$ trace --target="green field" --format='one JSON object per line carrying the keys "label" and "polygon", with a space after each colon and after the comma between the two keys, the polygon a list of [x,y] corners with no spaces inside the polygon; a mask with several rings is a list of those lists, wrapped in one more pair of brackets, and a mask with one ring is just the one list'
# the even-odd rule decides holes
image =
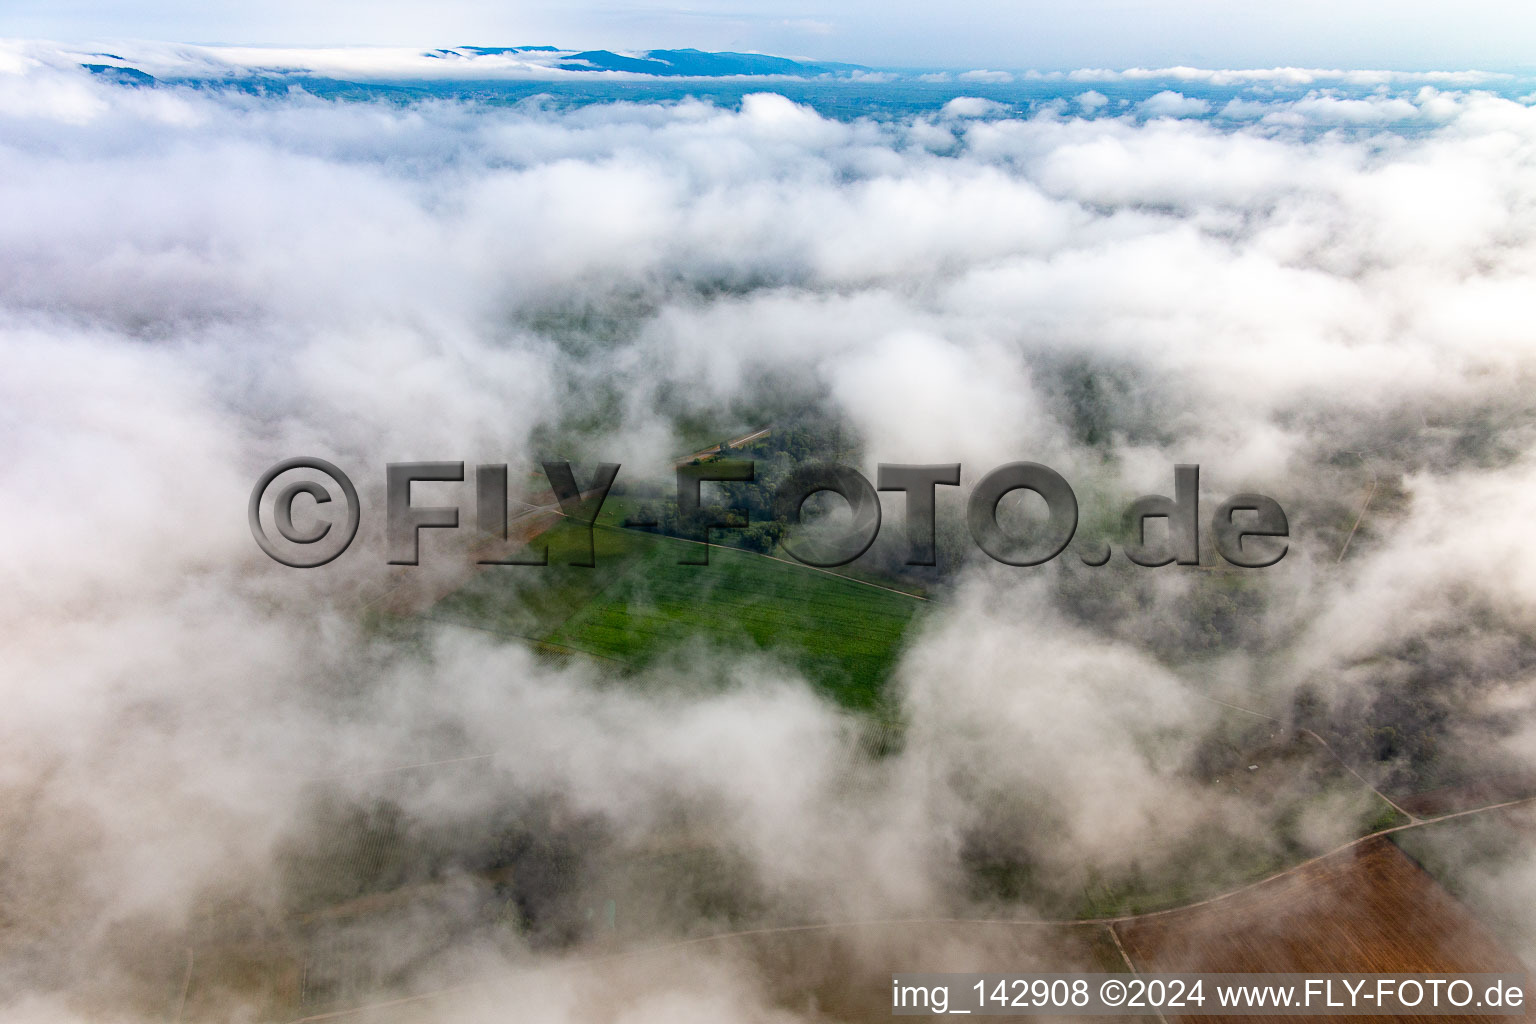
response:
{"label": "green field", "polygon": [[678,564],[703,554],[700,544],[600,524],[594,532],[595,569],[564,565],[579,530],[563,522],[548,533],[552,564],[547,567],[488,567],[434,608],[429,617],[523,638],[553,652],[580,652],[636,669],[703,650],[759,650],[783,660],[848,709],[870,710],[881,706],[884,683],[900,652],[903,636],[923,602],[915,597],[738,549],[711,546],[708,566]]}

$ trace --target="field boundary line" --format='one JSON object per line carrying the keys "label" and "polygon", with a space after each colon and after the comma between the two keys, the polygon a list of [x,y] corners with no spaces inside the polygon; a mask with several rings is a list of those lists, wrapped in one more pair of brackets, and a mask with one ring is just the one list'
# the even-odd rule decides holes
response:
{"label": "field boundary line", "polygon": [[[1139,972],[1134,965],[1113,924],[1109,923],[1105,927],[1113,943],[1126,967],[1133,977],[1139,976]],[[1166,1019],[1159,1008],[1153,1007],[1153,1013],[1162,1024],[1168,1024]]]}
{"label": "field boundary line", "polygon": [[826,568],[811,565],[765,553],[728,545],[717,544],[664,534],[605,524],[593,524],[598,528],[645,535],[676,542],[701,546],[714,550],[740,553],[749,556],[767,559],[798,569],[815,571],[840,579],[916,600],[929,602],[927,597],[832,571]]}
{"label": "field boundary line", "polygon": [[1341,563],[1348,551],[1353,538],[1363,521],[1378,488],[1379,478],[1375,469],[1361,453],[1356,453],[1371,472],[1372,476],[1371,483],[1356,519],[1344,542],[1334,564]]}
{"label": "field boundary line", "polygon": [[[1136,973],[1114,929],[1115,924],[1131,923],[1199,909],[1273,882],[1363,844],[1396,833],[1482,813],[1536,803],[1536,795],[1419,820],[1373,832],[1263,878],[1193,903],[1136,914],[1091,918],[901,918],[855,920],[766,927],[711,934],[626,952],[566,961],[555,965],[562,969],[576,969],[671,952],[703,944],[741,938],[849,928],[906,925],[990,925],[1004,927],[1106,927],[1127,965]],[[492,985],[494,981],[473,982],[377,1003],[290,1020],[285,1024],[310,1024],[426,1000]]]}
{"label": "field boundary line", "polygon": [[[1368,780],[1330,746],[1323,737],[1310,728],[1301,728],[1296,731],[1316,741],[1335,761],[1375,795],[1395,811],[1408,819],[1410,823],[1428,820],[1403,808]],[[1206,695],[1200,695],[1207,701],[1281,725],[1286,724],[1279,718]]]}

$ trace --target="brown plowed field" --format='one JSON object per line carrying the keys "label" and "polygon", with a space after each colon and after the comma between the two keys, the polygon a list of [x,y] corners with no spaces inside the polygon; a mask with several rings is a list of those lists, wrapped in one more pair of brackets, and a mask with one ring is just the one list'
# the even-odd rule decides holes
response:
{"label": "brown plowed field", "polygon": [[[1526,969],[1452,896],[1386,838],[1377,838],[1225,899],[1209,904],[1116,925],[1134,965],[1140,971],[1390,973],[1495,972],[1521,973]],[[1448,1015],[1414,1020],[1487,1021],[1495,1018]],[[1392,1020],[1388,1017],[1349,1017],[1351,1021]],[[1228,1018],[1208,1016],[1188,1019],[1210,1022]],[[1536,1019],[1536,1017],[1499,1017],[1504,1021]]]}

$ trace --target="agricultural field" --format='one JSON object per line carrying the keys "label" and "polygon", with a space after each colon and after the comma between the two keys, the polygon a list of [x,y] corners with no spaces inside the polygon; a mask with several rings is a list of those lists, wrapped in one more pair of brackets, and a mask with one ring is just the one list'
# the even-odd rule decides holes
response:
{"label": "agricultural field", "polygon": [[1469,907],[1508,947],[1529,961],[1536,948],[1536,935],[1526,918],[1529,851],[1536,842],[1536,803],[1527,802],[1517,806],[1454,818],[1395,834],[1392,840],[1450,893]]}
{"label": "agricultural field", "polygon": [[1536,780],[1528,775],[1502,774],[1488,776],[1464,785],[1424,791],[1405,796],[1397,800],[1401,807],[1413,814],[1428,817],[1460,812],[1513,800],[1527,799],[1536,794]]}
{"label": "agricultural field", "polygon": [[[893,965],[924,964],[923,969],[939,972],[1121,972],[1127,970],[1104,926],[1014,921],[901,921],[811,927],[726,936],[701,944],[710,953],[748,961],[762,974],[775,1002],[788,1010],[821,1019],[850,1022],[890,1021],[890,988]],[[640,959],[647,971],[677,971],[684,962],[678,951],[662,950]],[[1041,1021],[1042,1017],[989,1016],[989,1020]],[[918,1015],[903,1020],[939,1020],[943,1017]],[[1084,1022],[1109,1019],[1083,1016],[1070,1019]]]}
{"label": "agricultural field", "polygon": [[[932,596],[934,585],[940,578],[938,571],[924,567],[911,567],[881,563],[873,554],[884,544],[905,542],[893,540],[900,532],[888,527],[883,530],[871,551],[847,564],[835,567],[832,571],[839,576],[926,599]],[[595,519],[599,526],[623,527],[648,504],[644,501],[628,497],[608,497]],[[710,542],[717,546],[751,550],[738,530],[720,530],[712,533]],[[803,565],[776,543],[763,553],[796,566]]]}
{"label": "agricultural field", "polygon": [[[672,991],[703,972],[719,972],[724,964],[750,973],[761,987],[765,1001],[791,1014],[846,1023],[888,1021],[892,964],[922,963],[934,970],[960,972],[1125,972],[1126,966],[1105,926],[1018,922],[954,921],[901,921],[752,930],[684,943],[667,943],[613,955],[597,955],[569,967],[572,978],[580,981],[582,1019],[609,1020],[619,1017],[623,1009],[646,1002],[653,993]],[[496,1019],[521,998],[513,982],[481,981],[463,985],[448,985],[396,1000],[376,1001],[360,1018],[377,1024],[442,1019]],[[991,1018],[1001,1021],[1041,1021],[1049,1018],[1011,1015]],[[1076,1016],[1068,1019],[1086,1024],[1123,1018]],[[907,1020],[936,1020],[940,1017],[914,1016]]]}
{"label": "agricultural field", "polygon": [[545,568],[489,567],[432,609],[427,617],[525,639],[546,651],[585,654],[626,668],[639,668],[706,650],[758,650],[793,667],[847,709],[874,710],[882,705],[883,684],[897,660],[904,635],[924,603],[915,596],[751,552],[711,545],[708,566],[679,563],[703,557],[703,545],[600,523],[593,531],[594,568],[560,564],[580,539],[578,528],[563,522],[545,535],[550,544],[551,565]]}
{"label": "agricultural field", "polygon": [[[1226,898],[1115,925],[1133,965],[1140,971],[1394,973],[1467,972],[1523,972],[1521,962],[1472,914],[1390,840],[1380,836]],[[1443,1021],[1464,1019],[1441,1015]]]}
{"label": "agricultural field", "polygon": [[972,880],[972,895],[983,903],[1025,903],[1041,914],[1060,919],[1101,919],[1166,910],[1227,893],[1334,849],[1347,842],[1408,821],[1352,774],[1314,738],[1238,712],[1221,713],[1187,771],[1203,789],[1208,813],[1180,835],[1163,837],[1118,873],[1086,872],[1077,879],[1036,879],[1028,849],[1009,851],[1007,835],[993,837],[964,859]]}

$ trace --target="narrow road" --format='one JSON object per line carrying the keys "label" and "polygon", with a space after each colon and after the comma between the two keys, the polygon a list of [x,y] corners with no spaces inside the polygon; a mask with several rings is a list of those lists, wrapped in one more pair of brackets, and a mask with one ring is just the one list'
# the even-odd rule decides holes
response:
{"label": "narrow road", "polygon": [[[1417,815],[1404,809],[1366,779],[1338,754],[1331,747],[1321,736],[1310,729],[1303,728],[1298,731],[1309,737],[1322,746],[1325,751],[1347,771],[1385,803],[1412,822],[1424,820]],[[1209,702],[1281,725],[1285,724],[1278,718],[1205,695],[1199,695]]]}
{"label": "narrow road", "polygon": [[[694,460],[720,453],[721,445],[717,444],[703,450],[679,457],[674,460],[674,465],[686,465]],[[727,445],[733,449],[768,435],[771,431],[771,427],[766,427],[726,442]]]}
{"label": "narrow road", "polygon": [[[615,954],[566,961],[557,965],[568,970],[665,953],[731,939],[832,930],[841,928],[920,925],[1039,926],[1105,926],[1126,963],[1135,972],[1113,926],[1185,912],[1218,903],[1290,875],[1316,863],[1381,837],[1450,820],[1536,803],[1534,796],[1417,820],[1366,834],[1327,852],[1224,893],[1184,905],[1144,913],[1092,918],[911,918],[869,919],[760,928],[718,933]],[[314,1024],[488,986],[491,982],[472,982],[397,999],[295,1019],[285,1024]]]}

